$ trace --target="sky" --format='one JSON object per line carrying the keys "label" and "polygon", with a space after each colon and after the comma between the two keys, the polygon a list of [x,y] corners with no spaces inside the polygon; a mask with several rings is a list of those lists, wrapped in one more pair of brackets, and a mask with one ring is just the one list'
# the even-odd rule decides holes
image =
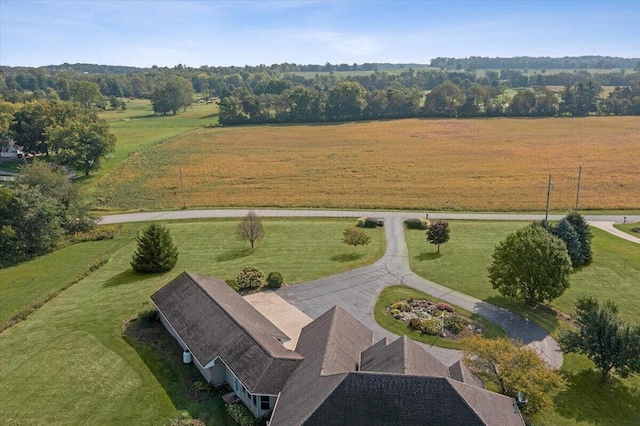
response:
{"label": "sky", "polygon": [[303,64],[386,62],[428,64],[430,59],[441,56],[452,57],[485,56],[493,57],[536,56],[556,57],[590,55],[640,57],[640,0],[577,1],[372,1],[216,1],[86,0],[64,1],[0,0],[0,66],[38,66],[68,63],[85,63],[144,67],[185,65],[189,66],[268,65],[285,62]]}

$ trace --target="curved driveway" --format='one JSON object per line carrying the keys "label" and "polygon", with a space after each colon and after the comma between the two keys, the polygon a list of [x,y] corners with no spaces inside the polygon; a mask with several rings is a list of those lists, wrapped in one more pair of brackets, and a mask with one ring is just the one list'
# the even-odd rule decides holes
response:
{"label": "curved driveway", "polygon": [[[377,338],[388,337],[395,339],[396,335],[379,326],[373,316],[373,310],[379,294],[385,287],[399,283],[410,286],[485,317],[502,326],[512,338],[518,339],[534,349],[553,367],[562,366],[563,356],[556,341],[536,324],[507,310],[419,277],[410,270],[402,219],[424,217],[424,213],[406,212],[384,212],[257,209],[256,214],[265,217],[358,217],[363,216],[384,218],[387,249],[383,257],[371,265],[278,290],[278,294],[312,318],[316,318],[334,305],[340,305],[373,331]],[[241,217],[247,214],[247,209],[189,210],[125,214],[106,216],[99,221],[103,224],[157,220],[204,218]],[[538,214],[464,213],[429,213],[429,219],[488,220],[541,220],[543,216]],[[585,215],[586,220],[592,225],[640,244],[640,240],[613,228],[613,222],[623,222],[623,216],[595,216]],[[461,352],[432,346],[422,345],[444,363],[450,365],[461,357]],[[640,216],[626,216],[629,222],[640,221]],[[549,220],[560,220],[562,215],[550,215]]]}

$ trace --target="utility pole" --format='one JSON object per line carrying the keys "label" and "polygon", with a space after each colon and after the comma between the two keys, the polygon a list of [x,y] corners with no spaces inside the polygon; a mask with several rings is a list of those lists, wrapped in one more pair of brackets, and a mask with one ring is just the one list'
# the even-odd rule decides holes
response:
{"label": "utility pole", "polygon": [[581,165],[579,168],[579,172],[577,188],[576,202],[575,209],[576,213],[578,211],[579,193],[580,192],[581,174]]}
{"label": "utility pole", "polygon": [[552,185],[551,179],[551,175],[549,175],[548,188],[547,198],[546,207],[546,211],[544,223],[547,224],[549,212],[550,196],[550,192]]}
{"label": "utility pole", "polygon": [[179,171],[180,169],[180,182],[182,195],[183,207],[181,208],[186,209],[186,202],[184,188],[182,171],[182,167],[180,165]]}

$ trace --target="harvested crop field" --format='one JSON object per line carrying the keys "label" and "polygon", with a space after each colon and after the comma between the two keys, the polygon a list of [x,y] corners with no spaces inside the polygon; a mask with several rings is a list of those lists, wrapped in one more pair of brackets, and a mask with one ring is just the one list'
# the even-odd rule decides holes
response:
{"label": "harvested crop field", "polygon": [[415,119],[318,125],[256,126],[201,129],[133,156],[101,181],[96,195],[102,209],[182,208],[181,169],[186,207],[225,206],[253,206],[462,210],[540,211],[545,208],[548,175],[552,175],[551,209],[556,210],[571,209],[575,204],[578,167],[582,166],[580,208],[616,210],[640,208],[640,117],[591,117],[585,118],[511,119]]}

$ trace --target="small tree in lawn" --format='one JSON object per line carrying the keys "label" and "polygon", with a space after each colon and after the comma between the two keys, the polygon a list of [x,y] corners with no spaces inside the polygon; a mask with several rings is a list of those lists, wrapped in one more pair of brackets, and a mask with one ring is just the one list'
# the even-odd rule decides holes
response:
{"label": "small tree in lawn", "polygon": [[350,227],[345,229],[343,233],[342,242],[348,245],[353,245],[355,248],[359,245],[366,245],[370,243],[371,239],[369,235],[364,231],[357,228],[352,228]]}
{"label": "small tree in lawn", "polygon": [[175,266],[178,256],[178,252],[177,248],[174,244],[169,231],[165,226],[156,223],[152,223],[144,229],[137,239],[138,245],[130,263],[133,269],[139,273],[150,273],[165,272],[170,270]]}
{"label": "small tree in lawn", "polygon": [[569,276],[572,270],[571,262],[564,243],[541,226],[537,225],[531,225],[507,236],[505,240],[497,245],[492,256],[494,260],[488,269],[490,281],[494,289],[498,289],[501,294],[505,296],[523,299],[527,304],[534,305],[552,300],[561,295],[569,286]]}
{"label": "small tree in lawn", "polygon": [[238,275],[237,278],[237,283],[240,289],[243,290],[258,288],[262,286],[264,282],[264,275],[261,271],[254,267],[244,267]]}
{"label": "small tree in lawn", "polygon": [[633,372],[640,372],[640,327],[633,328],[618,317],[618,307],[612,301],[606,301],[601,304],[593,296],[583,296],[576,301],[576,311],[573,318],[578,324],[578,330],[562,330],[558,341],[565,352],[577,352],[587,355],[602,372],[601,381],[605,382],[613,369],[621,377],[626,377]]}
{"label": "small tree in lawn", "polygon": [[427,241],[433,244],[437,245],[437,252],[440,253],[440,244],[448,243],[450,230],[447,221],[436,221],[428,227],[426,234]]}
{"label": "small tree in lawn", "polygon": [[523,408],[526,413],[533,414],[552,405],[552,397],[554,393],[564,388],[566,383],[562,376],[554,370],[549,369],[543,360],[537,355],[535,351],[519,342],[513,342],[507,338],[489,339],[474,335],[464,339],[465,351],[463,362],[476,374],[495,383],[499,387],[499,393],[515,398],[519,391],[523,393],[528,402]]}
{"label": "small tree in lawn", "polygon": [[237,232],[238,237],[242,240],[249,241],[253,250],[255,242],[256,241],[263,238],[265,234],[261,219],[254,211],[249,211],[246,216],[242,220],[242,222],[238,225]]}

